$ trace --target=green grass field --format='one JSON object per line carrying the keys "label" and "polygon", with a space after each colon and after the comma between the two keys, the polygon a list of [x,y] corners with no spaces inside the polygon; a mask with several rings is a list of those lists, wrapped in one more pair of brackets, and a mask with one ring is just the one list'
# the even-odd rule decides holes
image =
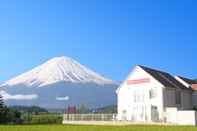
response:
{"label": "green grass field", "polygon": [[146,126],[140,125],[122,126],[88,126],[70,125],[34,125],[14,126],[10,125],[6,126],[2,125],[1,127],[0,125],[0,131],[197,131],[197,127],[185,126]]}

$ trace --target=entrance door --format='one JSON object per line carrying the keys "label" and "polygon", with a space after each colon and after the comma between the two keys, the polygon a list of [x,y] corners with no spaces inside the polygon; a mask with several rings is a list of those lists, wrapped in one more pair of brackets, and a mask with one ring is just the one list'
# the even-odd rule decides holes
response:
{"label": "entrance door", "polygon": [[125,110],[122,111],[122,116],[121,120],[126,121],[127,119],[127,111]]}
{"label": "entrance door", "polygon": [[151,106],[151,120],[154,122],[158,122],[159,120],[159,115],[158,108],[155,106]]}
{"label": "entrance door", "polygon": [[147,117],[146,106],[142,105],[137,105],[135,108],[134,106],[133,113],[132,112],[133,116],[132,116],[134,121],[141,122],[145,122],[147,118],[145,117]]}

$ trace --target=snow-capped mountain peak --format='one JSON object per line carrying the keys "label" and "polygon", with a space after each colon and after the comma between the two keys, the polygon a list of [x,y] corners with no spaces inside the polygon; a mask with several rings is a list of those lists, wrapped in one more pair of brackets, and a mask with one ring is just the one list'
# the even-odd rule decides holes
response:
{"label": "snow-capped mountain peak", "polygon": [[11,86],[15,85],[22,84],[29,86],[35,86],[40,87],[55,83],[61,81],[69,82],[74,83],[87,83],[106,84],[115,84],[115,82],[102,76],[91,70],[82,65],[73,59],[68,57],[63,56],[61,57],[56,57],[37,67],[30,71],[12,79],[8,81],[3,84],[4,86],[6,85]]}

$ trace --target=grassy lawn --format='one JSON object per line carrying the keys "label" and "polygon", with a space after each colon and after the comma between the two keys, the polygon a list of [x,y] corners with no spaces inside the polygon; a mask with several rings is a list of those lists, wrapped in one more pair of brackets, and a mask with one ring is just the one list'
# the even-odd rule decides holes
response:
{"label": "grassy lawn", "polygon": [[6,126],[2,125],[1,127],[0,125],[0,131],[197,131],[197,127],[185,126],[148,126],[140,125],[122,126],[88,126],[70,125],[25,125],[11,126],[11,125]]}

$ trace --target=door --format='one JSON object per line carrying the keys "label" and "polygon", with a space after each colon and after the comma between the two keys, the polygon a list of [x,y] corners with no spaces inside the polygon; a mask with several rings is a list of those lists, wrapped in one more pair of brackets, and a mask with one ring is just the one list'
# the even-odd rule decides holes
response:
{"label": "door", "polygon": [[158,122],[159,120],[159,114],[157,106],[151,106],[151,120],[154,122]]}
{"label": "door", "polygon": [[122,111],[122,116],[121,120],[126,121],[127,119],[127,111],[125,110]]}
{"label": "door", "polygon": [[146,106],[142,105],[137,105],[135,108],[134,106],[133,113],[132,119],[135,121],[140,122],[145,122],[147,119],[147,115]]}

